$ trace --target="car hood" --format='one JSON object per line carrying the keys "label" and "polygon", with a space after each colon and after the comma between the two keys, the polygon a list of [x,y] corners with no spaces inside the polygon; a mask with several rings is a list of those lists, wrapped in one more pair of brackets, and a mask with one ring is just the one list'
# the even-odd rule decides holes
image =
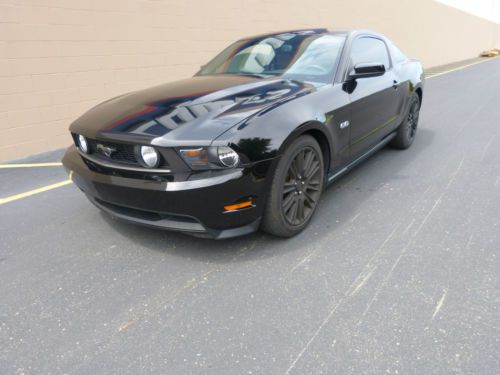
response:
{"label": "car hood", "polygon": [[303,82],[275,77],[262,79],[253,76],[231,75],[215,75],[211,76],[198,76],[165,84],[120,96],[102,103],[86,112],[71,125],[70,131],[94,138],[115,139],[146,142],[161,145],[190,144],[195,145],[205,143],[212,140],[233,126],[272,105],[287,101],[314,91],[314,86]]}

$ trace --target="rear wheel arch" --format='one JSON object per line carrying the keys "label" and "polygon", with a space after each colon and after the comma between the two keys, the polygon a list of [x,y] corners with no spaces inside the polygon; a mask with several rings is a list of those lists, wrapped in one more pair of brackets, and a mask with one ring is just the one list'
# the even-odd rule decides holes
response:
{"label": "rear wheel arch", "polygon": [[402,122],[396,130],[396,136],[391,140],[390,145],[395,148],[400,149],[406,149],[410,147],[413,142],[417,128],[421,101],[417,91],[415,90],[411,95],[409,101],[408,109]]}
{"label": "rear wheel arch", "polygon": [[423,97],[423,92],[421,87],[417,87],[419,88],[416,88],[415,92],[416,92],[419,98],[420,102],[421,105]]}

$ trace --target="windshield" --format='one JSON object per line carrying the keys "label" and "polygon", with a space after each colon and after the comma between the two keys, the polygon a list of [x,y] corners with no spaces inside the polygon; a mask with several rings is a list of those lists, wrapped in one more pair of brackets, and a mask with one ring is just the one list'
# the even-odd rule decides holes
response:
{"label": "windshield", "polygon": [[222,52],[200,70],[197,75],[234,74],[252,75],[263,77],[274,75],[279,75],[287,78],[308,81],[328,83],[332,83],[336,71],[341,52],[345,39],[345,35],[316,34],[296,32],[280,34],[247,40],[242,40],[235,43]]}

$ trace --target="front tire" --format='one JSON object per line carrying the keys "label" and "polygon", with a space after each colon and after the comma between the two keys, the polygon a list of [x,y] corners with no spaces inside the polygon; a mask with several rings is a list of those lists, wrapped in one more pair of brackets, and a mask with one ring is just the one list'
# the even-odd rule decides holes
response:
{"label": "front tire", "polygon": [[409,107],[408,112],[404,120],[398,128],[396,135],[391,142],[390,145],[391,146],[398,149],[405,149],[409,148],[412,144],[414,140],[416,134],[418,123],[420,107],[420,99],[418,94],[414,93],[410,99],[410,103]]}
{"label": "front tire", "polygon": [[281,237],[291,237],[301,232],[309,223],[315,211],[323,190],[325,171],[323,157],[320,146],[312,136],[304,135],[295,140],[285,151],[279,162],[274,175],[263,218],[261,229],[271,234]]}

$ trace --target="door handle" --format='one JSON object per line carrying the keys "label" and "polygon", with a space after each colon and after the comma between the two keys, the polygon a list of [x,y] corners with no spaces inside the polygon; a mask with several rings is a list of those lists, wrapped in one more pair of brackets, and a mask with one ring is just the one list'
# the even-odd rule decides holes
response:
{"label": "door handle", "polygon": [[393,85],[391,86],[395,89],[397,89],[399,85],[399,82],[395,80],[393,80]]}

